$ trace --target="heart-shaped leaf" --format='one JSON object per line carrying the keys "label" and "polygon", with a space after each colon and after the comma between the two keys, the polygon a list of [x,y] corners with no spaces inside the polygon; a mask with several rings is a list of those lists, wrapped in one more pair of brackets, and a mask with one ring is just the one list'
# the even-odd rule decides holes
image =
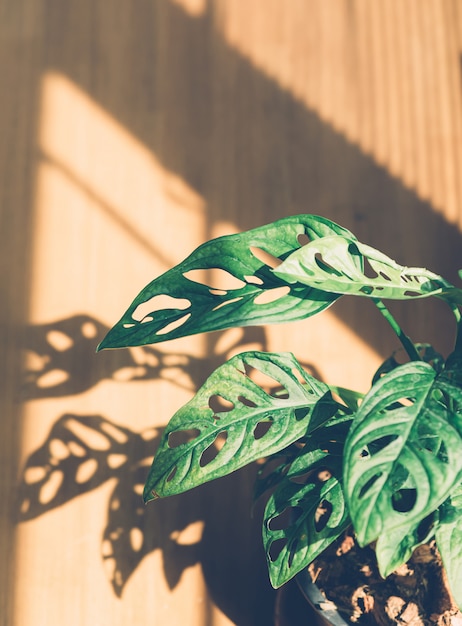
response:
{"label": "heart-shaped leaf", "polygon": [[288,256],[284,262],[272,271],[275,275],[288,282],[298,282],[330,293],[347,294],[379,298],[406,299],[442,294],[443,290],[453,287],[439,276],[423,268],[410,268],[402,266],[375,249],[345,235],[332,235],[315,240]]}
{"label": "heart-shaped leaf", "polygon": [[359,543],[365,545],[376,539],[382,533],[401,528],[403,536],[408,532],[411,524],[416,524],[432,513],[445,499],[448,493],[459,479],[462,468],[461,446],[462,420],[462,394],[459,363],[456,358],[451,365],[449,359],[446,368],[439,376],[429,364],[422,362],[409,362],[393,370],[378,381],[366,396],[351,428],[345,445],[344,476],[347,501]]}
{"label": "heart-shaped leaf", "polygon": [[453,596],[460,610],[462,610],[462,485],[458,484],[452,492],[447,500],[439,507],[438,514],[438,519],[435,531],[436,540],[439,552],[440,552]]}
{"label": "heart-shaped leaf", "polygon": [[[203,244],[181,263],[163,274],[146,286],[135,299],[118,323],[112,328],[97,349],[152,344],[203,332],[208,332],[233,327],[277,323],[298,320],[311,316],[329,307],[339,296],[310,286],[289,284],[271,272],[271,267],[302,246],[306,237],[312,240],[334,234],[343,234],[354,240],[353,234],[327,219],[312,215],[296,215],[243,233],[221,237]],[[213,272],[225,275],[225,281],[232,283],[232,288],[222,288],[214,283]]]}
{"label": "heart-shaped leaf", "polygon": [[341,458],[318,447],[317,439],[310,439],[290,468],[280,485],[269,498],[265,511],[263,527],[263,540],[267,557],[271,583],[276,589],[285,583],[310,563],[334,541],[346,528],[350,522],[341,485],[338,478],[341,474]]}
{"label": "heart-shaped leaf", "polygon": [[[182,492],[231,472],[255,460],[283,449],[307,433],[308,429],[318,427],[329,419],[337,410],[337,404],[332,399],[329,388],[304,372],[292,355],[285,353],[277,354],[247,351],[234,357],[215,371],[192,399],[173,416],[165,430],[146,483],[144,494],[145,501]],[[264,378],[273,387],[283,387],[285,395],[269,392],[254,377]]]}

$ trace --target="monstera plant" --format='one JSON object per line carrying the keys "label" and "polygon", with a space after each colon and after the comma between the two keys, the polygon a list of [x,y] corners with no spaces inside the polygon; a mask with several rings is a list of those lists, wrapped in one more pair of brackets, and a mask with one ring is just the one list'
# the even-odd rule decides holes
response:
{"label": "monstera plant", "polygon": [[[370,299],[401,342],[408,359],[401,364],[392,356],[378,370],[366,395],[333,386],[308,374],[291,353],[246,352],[238,354],[216,369],[192,399],[174,415],[165,430],[145,484],[144,501],[180,493],[230,473],[257,460],[265,459],[255,490],[256,497],[269,492],[263,522],[263,539],[272,585],[277,588],[301,571],[351,526],[360,545],[374,544],[380,573],[385,577],[408,559],[418,545],[435,537],[457,603],[462,606],[462,344],[461,319],[462,291],[437,274],[422,268],[401,266],[377,250],[361,242],[346,229],[325,218],[313,215],[295,215],[246,232],[217,238],[201,245],[187,259],[146,285],[97,349],[145,345],[225,328],[290,322],[319,314],[345,295]],[[442,299],[454,314],[456,331],[453,351],[446,360],[427,344],[416,344],[403,332],[383,300],[411,300],[431,297]],[[217,288],[209,277],[215,272],[225,273],[233,282],[232,288]],[[289,512],[289,523],[276,523]]]}

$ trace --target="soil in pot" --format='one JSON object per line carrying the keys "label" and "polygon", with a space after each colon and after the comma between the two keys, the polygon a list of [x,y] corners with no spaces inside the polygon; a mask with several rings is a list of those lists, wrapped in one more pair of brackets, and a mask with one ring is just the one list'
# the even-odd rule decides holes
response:
{"label": "soil in pot", "polygon": [[450,594],[441,561],[434,540],[417,548],[409,562],[399,568],[385,580],[379,574],[374,550],[370,547],[360,548],[350,533],[346,533],[309,566],[309,572],[312,580],[346,620],[363,626],[462,626],[462,616]]}

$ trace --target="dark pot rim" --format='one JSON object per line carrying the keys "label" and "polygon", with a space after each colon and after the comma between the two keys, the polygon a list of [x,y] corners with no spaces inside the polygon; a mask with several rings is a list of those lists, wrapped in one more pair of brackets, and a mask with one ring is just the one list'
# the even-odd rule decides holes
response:
{"label": "dark pot rim", "polygon": [[329,602],[316,584],[312,582],[308,569],[306,568],[296,575],[295,579],[300,590],[305,598],[309,603],[320,618],[328,624],[335,626],[351,626],[352,622],[345,620],[335,608],[333,604]]}

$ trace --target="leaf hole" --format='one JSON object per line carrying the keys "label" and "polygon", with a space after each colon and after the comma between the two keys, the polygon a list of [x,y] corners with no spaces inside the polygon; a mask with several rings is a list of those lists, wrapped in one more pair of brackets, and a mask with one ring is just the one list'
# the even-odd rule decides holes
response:
{"label": "leaf hole", "polygon": [[[403,396],[397,400],[391,405],[389,406],[395,406],[396,408],[396,404],[397,404],[403,407],[407,407],[412,406],[415,402],[415,398],[409,397],[405,397]],[[388,406],[387,409],[385,410],[388,410]]]}
{"label": "leaf hole", "polygon": [[359,492],[359,498],[363,498],[367,493],[375,484],[380,478],[382,476],[382,472],[376,474],[369,478],[366,482],[361,488]]}
{"label": "leaf hole", "polygon": [[238,400],[245,406],[249,407],[250,408],[256,408],[257,406],[257,404],[251,400],[241,395],[239,397],[238,395]]}
{"label": "leaf hole", "polygon": [[240,297],[236,297],[222,302],[213,308],[212,311],[216,311],[224,307],[237,302],[241,301],[243,298],[241,295]]}
{"label": "leaf hole", "polygon": [[449,456],[447,448],[444,441],[441,441],[437,455],[438,460],[442,462],[447,464],[449,461]]}
{"label": "leaf hole", "polygon": [[282,552],[287,544],[287,540],[284,538],[279,538],[272,542],[269,549],[268,553],[269,559],[273,562],[277,561]]}
{"label": "leaf hole", "polygon": [[190,442],[197,438],[200,434],[200,430],[194,428],[188,429],[174,431],[168,434],[168,444],[169,448],[173,449]]}
{"label": "leaf hole", "polygon": [[297,241],[300,246],[301,247],[302,247],[310,243],[311,240],[309,236],[305,233],[300,233],[302,234],[297,235]]}
{"label": "leaf hole", "polygon": [[393,508],[396,512],[405,513],[411,511],[415,505],[417,498],[417,489],[401,489],[393,493],[391,500]]}
{"label": "leaf hole", "polygon": [[235,276],[226,270],[219,268],[214,268],[207,272],[204,279],[204,270],[200,269],[191,270],[185,273],[184,277],[193,282],[201,284],[204,284],[210,288],[221,290],[230,290],[239,289],[245,286],[245,282]]}
{"label": "leaf hole", "polygon": [[228,412],[234,409],[234,403],[228,400],[219,394],[215,394],[210,397],[208,404],[212,411],[217,412]]}
{"label": "leaf hole", "polygon": [[288,397],[288,393],[286,389],[281,386],[280,382],[268,374],[244,361],[244,374],[256,384],[272,395],[279,398],[284,397]]}
{"label": "leaf hole", "polygon": [[321,532],[327,525],[333,511],[333,507],[331,503],[326,500],[322,500],[319,504],[315,512],[314,519],[315,517],[315,528],[317,532]]}
{"label": "leaf hole", "polygon": [[263,285],[263,280],[257,276],[255,275],[247,275],[243,277],[248,284],[260,285]]}
{"label": "leaf hole", "polygon": [[371,456],[373,456],[381,451],[398,439],[398,435],[387,435],[376,439],[369,444],[368,445],[368,451]]}
{"label": "leaf hole", "polygon": [[296,523],[301,516],[303,512],[302,507],[292,506],[287,506],[282,512],[271,519],[267,527],[272,531],[286,530]]}
{"label": "leaf hole", "polygon": [[384,280],[391,281],[392,279],[386,274],[382,271],[380,271],[379,274]]}
{"label": "leaf hole", "polygon": [[330,264],[325,261],[321,253],[317,252],[314,257],[315,262],[319,269],[329,274],[333,274],[337,276],[343,276],[343,274]]}
{"label": "leaf hole", "polygon": [[199,463],[201,467],[204,467],[212,462],[216,458],[226,442],[228,434],[226,431],[221,431],[216,437],[212,444],[209,445],[203,452],[200,459]]}
{"label": "leaf hole", "polygon": [[274,269],[282,263],[281,259],[274,256],[270,253],[266,251],[261,248],[251,246],[250,251],[254,257],[270,268]]}
{"label": "leaf hole", "polygon": [[417,297],[421,295],[420,292],[413,291],[409,290],[406,290],[404,293],[405,296],[410,297]]}
{"label": "leaf hole", "polygon": [[253,435],[256,441],[257,440],[261,439],[268,433],[271,428],[273,424],[273,420],[271,419],[267,420],[258,422],[254,429],[253,434]]}
{"label": "leaf hole", "polygon": [[172,322],[168,324],[164,327],[162,329],[158,330],[156,334],[161,335],[163,335],[172,332],[180,327],[185,324],[187,320],[192,316],[189,312],[188,314],[187,314]]}
{"label": "leaf hole", "polygon": [[324,483],[331,479],[332,478],[332,474],[329,469],[325,468],[321,469],[317,472],[317,479],[320,483]]}
{"label": "leaf hole", "polygon": [[138,305],[132,314],[132,318],[138,321],[142,321],[146,316],[155,312],[168,309],[177,310],[183,310],[187,309],[191,306],[191,302],[187,299],[183,298],[178,298],[165,294],[160,294],[151,298],[147,301]]}
{"label": "leaf hole", "polygon": [[378,274],[371,264],[368,258],[364,256],[364,265],[363,272],[366,277],[372,279],[378,278]]}
{"label": "leaf hole", "polygon": [[290,293],[290,287],[286,285],[279,287],[265,290],[260,293],[254,300],[254,304],[261,305],[268,304],[276,301],[286,296]]}
{"label": "leaf hole", "polygon": [[372,286],[368,285],[363,285],[360,289],[360,291],[366,295],[371,295],[369,294],[373,293],[374,289]]}
{"label": "leaf hole", "polygon": [[296,484],[300,484],[303,485],[307,483],[312,477],[313,473],[312,470],[311,470],[299,474],[290,476],[290,481]]}
{"label": "leaf hole", "polygon": [[310,407],[298,407],[300,408],[296,408],[294,412],[295,418],[297,421],[301,421],[306,418],[310,415],[311,411]]}
{"label": "leaf hole", "polygon": [[297,536],[290,544],[290,550],[289,552],[287,564],[289,568],[291,568],[296,554],[299,543],[299,539]]}
{"label": "leaf hole", "polygon": [[[172,481],[177,472],[177,466],[175,466],[171,471],[166,480],[167,483]],[[158,497],[156,493],[153,491],[151,492],[154,497]]]}

